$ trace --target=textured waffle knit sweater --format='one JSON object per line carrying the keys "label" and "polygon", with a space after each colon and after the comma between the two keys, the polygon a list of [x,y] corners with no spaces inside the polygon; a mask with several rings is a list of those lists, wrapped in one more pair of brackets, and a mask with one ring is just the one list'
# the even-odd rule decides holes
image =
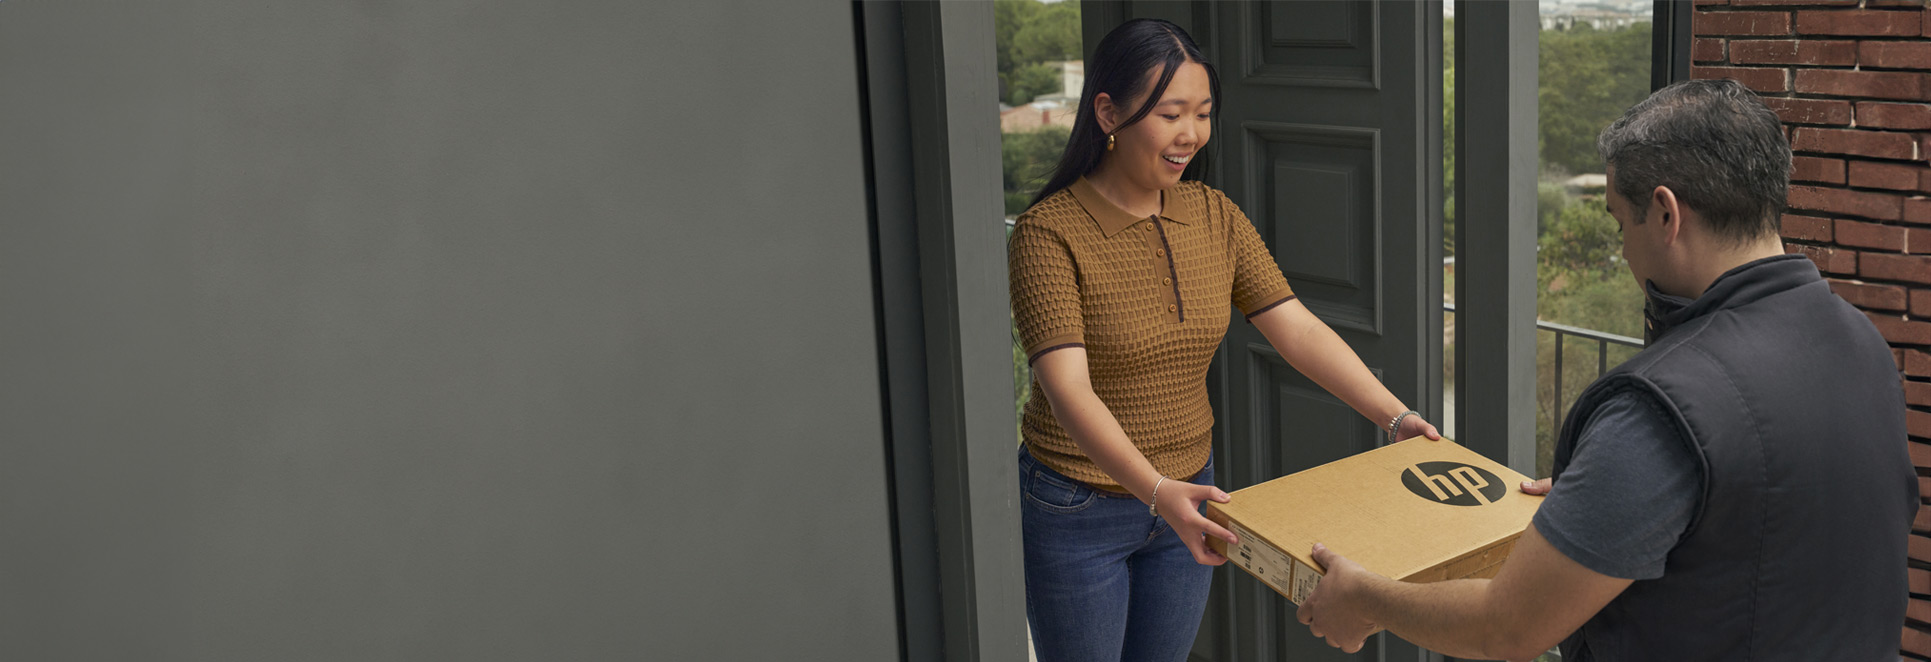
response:
{"label": "textured waffle knit sweater", "polygon": [[[1094,394],[1106,405],[1135,446],[1163,476],[1186,478],[1203,468],[1210,455],[1212,418],[1205,382],[1208,366],[1229,325],[1231,304],[1250,317],[1294,298],[1288,283],[1249,219],[1222,193],[1198,182],[1184,181],[1163,193],[1161,214],[1139,218],[1108,202],[1083,178],[1027,210],[1015,223],[1008,249],[1012,312],[1029,362],[1060,348],[1085,347]],[[1036,378],[1023,415],[1022,435],[1033,457],[1057,471],[1105,490],[1125,491],[1078,448],[1056,418]]]}

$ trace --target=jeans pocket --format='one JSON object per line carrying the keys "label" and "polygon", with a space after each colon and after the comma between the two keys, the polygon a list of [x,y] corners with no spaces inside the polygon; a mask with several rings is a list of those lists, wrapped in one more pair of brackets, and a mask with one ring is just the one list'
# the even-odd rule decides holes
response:
{"label": "jeans pocket", "polygon": [[1089,508],[1098,497],[1092,489],[1076,481],[1062,476],[1042,466],[1037,466],[1032,469],[1023,497],[1034,506],[1048,513],[1067,514],[1076,513]]}

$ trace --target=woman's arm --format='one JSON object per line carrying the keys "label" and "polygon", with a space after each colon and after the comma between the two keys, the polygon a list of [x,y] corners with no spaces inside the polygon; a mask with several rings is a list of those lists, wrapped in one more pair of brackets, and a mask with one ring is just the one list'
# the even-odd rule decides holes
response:
{"label": "woman's arm", "polygon": [[[1332,330],[1298,300],[1292,300],[1255,315],[1249,321],[1257,327],[1289,364],[1378,426],[1384,433],[1390,420],[1410,408],[1396,397],[1369,371],[1355,352]],[[1439,441],[1439,431],[1418,416],[1410,416],[1403,420],[1397,439],[1421,435]]]}
{"label": "woman's arm", "polygon": [[1202,535],[1212,535],[1236,546],[1239,540],[1230,532],[1197,513],[1200,503],[1209,499],[1226,504],[1231,498],[1218,488],[1193,484],[1170,476],[1162,483],[1160,474],[1129,439],[1113,415],[1092,389],[1086,351],[1082,346],[1052,350],[1038,357],[1032,367],[1056,419],[1083,453],[1124,488],[1144,502],[1150,502],[1158,482],[1158,512],[1180,536],[1199,563],[1217,566],[1227,559],[1203,543]]}

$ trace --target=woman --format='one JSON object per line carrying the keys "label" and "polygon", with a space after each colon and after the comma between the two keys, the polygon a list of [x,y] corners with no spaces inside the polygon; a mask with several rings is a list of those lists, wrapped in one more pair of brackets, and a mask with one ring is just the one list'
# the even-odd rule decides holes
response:
{"label": "woman", "polygon": [[1104,37],[1089,64],[1076,122],[1055,174],[1015,225],[1008,247],[1012,308],[1036,380],[1023,416],[1020,467],[1028,617],[1040,660],[1183,660],[1192,645],[1208,593],[1212,567],[1227,560],[1205,544],[1204,535],[1236,543],[1235,535],[1200,515],[1203,500],[1230,501],[1212,482],[1211,425],[1205,374],[1229,323],[1229,304],[1239,308],[1293,366],[1397,438],[1440,435],[1379,383],[1347,345],[1298,301],[1251,223],[1224,194],[1182,176],[1210,138],[1219,89],[1214,71],[1187,34],[1170,22],[1144,19],[1127,22]]}

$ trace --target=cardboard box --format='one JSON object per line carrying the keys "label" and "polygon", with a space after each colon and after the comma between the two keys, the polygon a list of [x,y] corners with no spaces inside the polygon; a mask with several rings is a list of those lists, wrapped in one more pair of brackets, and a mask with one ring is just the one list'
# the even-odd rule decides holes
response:
{"label": "cardboard box", "polygon": [[1210,543],[1233,562],[1298,605],[1311,594],[1324,570],[1311,559],[1311,548],[1317,541],[1373,572],[1398,580],[1422,583],[1452,579],[1493,577],[1544,498],[1520,493],[1519,485],[1528,478],[1453,442],[1414,438],[1233,492],[1231,504],[1207,503],[1206,517],[1234,531],[1241,543],[1230,551],[1225,542],[1209,537]]}

